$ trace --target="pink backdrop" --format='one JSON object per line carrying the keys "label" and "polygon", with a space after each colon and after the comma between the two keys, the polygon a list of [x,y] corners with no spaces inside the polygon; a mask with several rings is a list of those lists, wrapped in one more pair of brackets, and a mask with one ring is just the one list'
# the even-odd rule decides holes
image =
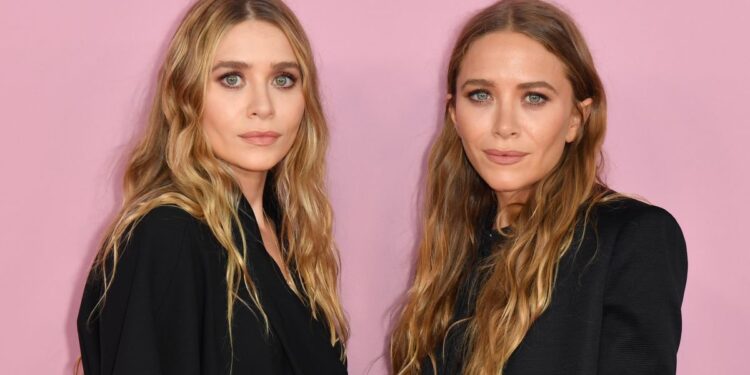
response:
{"label": "pink backdrop", "polygon": [[[168,36],[189,4],[188,0],[71,1],[0,2],[0,117],[3,125],[0,140],[0,297],[0,371],[9,374],[68,374],[78,353],[75,318],[85,274],[100,232],[118,201],[122,158],[139,126]],[[748,175],[750,128],[747,112],[750,89],[747,15],[750,3],[727,0],[713,2],[565,0],[562,4],[573,13],[588,38],[610,97],[610,130],[606,147],[610,161],[609,182],[618,190],[641,195],[671,211],[680,221],[688,242],[690,270],[684,309],[684,334],[679,356],[679,374],[744,374],[750,330],[750,304],[748,298],[750,255],[741,232],[748,227],[750,179]],[[349,353],[351,374],[386,374],[382,354],[391,308],[406,286],[415,238],[416,199],[428,144],[438,126],[445,60],[458,24],[489,0],[350,0],[288,0],[310,34],[317,57],[333,136],[329,160],[330,189],[337,219],[336,234],[343,257],[343,297],[353,331]]]}

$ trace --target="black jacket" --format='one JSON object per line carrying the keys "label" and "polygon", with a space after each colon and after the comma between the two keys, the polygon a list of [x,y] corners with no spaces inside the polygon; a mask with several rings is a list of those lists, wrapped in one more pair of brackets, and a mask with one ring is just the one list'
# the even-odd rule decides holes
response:
{"label": "black jacket", "polygon": [[[289,288],[275,263],[263,246],[259,230],[249,204],[243,198],[239,207],[239,215],[247,237],[249,271],[259,291],[261,302],[270,324],[268,332],[260,314],[237,301],[234,308],[233,329],[233,361],[227,325],[226,253],[207,226],[181,209],[170,206],[160,206],[145,215],[137,225],[119,260],[114,281],[101,310],[91,314],[101,294],[101,282],[92,274],[85,288],[78,319],[78,330],[85,375],[201,375],[229,374],[232,363],[232,374],[346,374],[346,365],[340,360],[341,350],[340,345],[332,346],[326,325],[312,318],[310,309]],[[241,297],[253,307],[245,288],[240,287]],[[272,206],[267,208],[269,214],[278,216]]]}
{"label": "black jacket", "polygon": [[[550,306],[533,325],[506,365],[503,375],[542,375],[675,374],[677,353],[681,332],[681,308],[687,276],[687,255],[683,235],[675,219],[666,210],[631,199],[624,199],[599,205],[594,211],[587,226],[579,225],[572,246],[561,259]],[[464,326],[459,324],[447,334],[444,358],[439,344],[435,351],[438,361],[438,374],[460,374],[465,356],[462,352]],[[459,289],[455,312],[455,319],[473,316],[476,290],[469,288],[478,272],[469,272]],[[477,260],[484,259],[501,247],[502,236],[488,226],[481,231]],[[423,373],[432,375],[432,368],[428,361],[423,361]]]}

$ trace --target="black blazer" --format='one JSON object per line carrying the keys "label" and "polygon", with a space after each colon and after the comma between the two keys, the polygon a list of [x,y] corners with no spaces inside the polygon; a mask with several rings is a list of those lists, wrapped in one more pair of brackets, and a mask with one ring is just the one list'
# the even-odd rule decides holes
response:
{"label": "black blazer", "polygon": [[[550,306],[533,325],[506,365],[504,375],[675,374],[677,353],[681,334],[681,307],[687,275],[687,258],[685,242],[680,228],[674,218],[665,210],[630,198],[599,205],[592,213],[591,220],[585,228],[579,223],[572,246],[561,259]],[[438,361],[438,374],[459,374],[462,367],[464,356],[461,348],[464,326],[459,325],[446,336],[444,358],[441,343],[436,350]],[[456,319],[473,315],[474,297],[468,288],[472,281],[467,277],[460,288],[456,306]],[[503,238],[488,226],[481,233],[478,259],[489,256]],[[423,361],[423,374],[433,374],[432,368],[428,361]]]}
{"label": "black blazer", "polygon": [[[263,246],[259,230],[249,204],[243,198],[239,207],[239,215],[247,237],[249,271],[259,291],[261,302],[270,324],[268,332],[261,316],[240,302],[235,303],[233,325],[233,358],[227,329],[226,253],[207,226],[181,209],[170,206],[157,207],[143,217],[136,227],[121,256],[113,283],[102,309],[89,317],[101,294],[101,282],[92,274],[85,288],[78,319],[78,330],[85,375],[201,375],[229,374],[231,365],[233,374],[347,374],[339,344],[332,346],[326,325],[312,318],[310,309],[289,288],[275,263]],[[252,306],[245,288],[240,287],[241,297]],[[272,215],[277,215],[272,206],[267,208]]]}

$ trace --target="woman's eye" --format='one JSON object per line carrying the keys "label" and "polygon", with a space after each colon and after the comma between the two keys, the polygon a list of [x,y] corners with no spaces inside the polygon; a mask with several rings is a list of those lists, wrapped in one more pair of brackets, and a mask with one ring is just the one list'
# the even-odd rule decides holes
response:
{"label": "woman's eye", "polygon": [[539,105],[544,103],[547,99],[544,95],[533,93],[531,93],[526,95],[525,100],[528,103],[534,105]]}
{"label": "woman's eye", "polygon": [[477,102],[484,102],[488,101],[492,98],[491,97],[489,93],[485,91],[477,91],[473,92],[470,92],[468,96],[470,100]]}
{"label": "woman's eye", "polygon": [[241,86],[242,84],[242,79],[239,75],[235,74],[230,74],[226,75],[221,78],[221,82],[227,87],[232,88],[237,88]]}
{"label": "woman's eye", "polygon": [[275,77],[273,80],[273,85],[280,88],[291,88],[295,83],[295,79],[292,77],[288,75],[282,75]]}

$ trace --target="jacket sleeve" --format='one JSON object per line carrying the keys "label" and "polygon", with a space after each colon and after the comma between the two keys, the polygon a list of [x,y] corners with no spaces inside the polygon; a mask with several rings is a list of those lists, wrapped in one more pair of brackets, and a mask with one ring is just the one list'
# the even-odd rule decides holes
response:
{"label": "jacket sleeve", "polygon": [[680,227],[672,216],[661,208],[648,206],[638,212],[620,229],[615,242],[605,288],[598,374],[676,374],[676,357],[681,335],[681,310],[687,275],[687,259],[686,246]]}
{"label": "jacket sleeve", "polygon": [[154,375],[198,374],[200,370],[200,336],[201,312],[200,305],[202,289],[196,266],[191,256],[189,231],[192,218],[185,212],[173,207],[159,207],[147,214],[136,226],[131,237],[122,250],[112,284],[99,308],[94,309],[101,295],[101,280],[90,277],[85,288],[78,319],[78,327],[84,375],[127,375],[131,374]]}

